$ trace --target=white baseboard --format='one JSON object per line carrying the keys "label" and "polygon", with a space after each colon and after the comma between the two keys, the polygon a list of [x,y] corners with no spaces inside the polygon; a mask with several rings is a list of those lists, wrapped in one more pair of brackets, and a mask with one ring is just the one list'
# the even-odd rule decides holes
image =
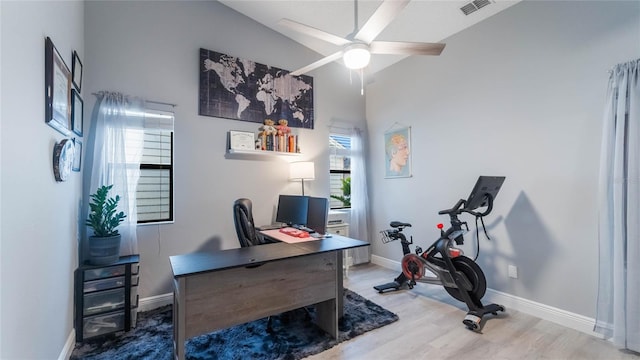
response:
{"label": "white baseboard", "polygon": [[58,360],[68,360],[70,357],[75,345],[75,330],[72,328],[70,333],[60,355],[58,356]]}
{"label": "white baseboard", "polygon": [[[141,312],[150,310],[166,305],[173,304],[173,293],[164,294],[140,299],[138,305],[138,311]],[[58,360],[65,360],[69,359],[75,346],[75,329],[72,329],[62,350],[59,356],[58,355]]]}
{"label": "white baseboard", "polygon": [[161,295],[153,296],[145,298],[139,300],[138,309],[139,312],[148,311],[165,305],[169,305],[173,303],[173,293],[167,293]]}
{"label": "white baseboard", "polygon": [[[547,305],[509,294],[491,289],[488,289],[483,299],[487,302],[500,304],[504,306],[508,309],[512,309],[576,330],[599,338],[603,338],[601,335],[594,332],[595,319],[567,311]],[[372,255],[371,262],[378,265],[392,270],[401,271],[401,262],[392,260],[375,255]]]}
{"label": "white baseboard", "polygon": [[372,254],[371,257],[371,262],[375,264],[386,268],[389,269],[397,271],[402,271],[401,265],[399,261],[392,260]]}
{"label": "white baseboard", "polygon": [[595,333],[593,330],[595,323],[595,319],[547,305],[516,296],[491,289],[488,289],[483,299],[488,302],[500,304],[504,306],[508,309],[510,308],[572,329],[601,338],[604,338],[599,334]]}

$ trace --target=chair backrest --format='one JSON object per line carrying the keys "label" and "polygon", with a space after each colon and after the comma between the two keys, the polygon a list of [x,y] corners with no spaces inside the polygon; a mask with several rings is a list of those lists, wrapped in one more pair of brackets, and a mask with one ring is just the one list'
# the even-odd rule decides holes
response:
{"label": "chair backrest", "polygon": [[255,228],[252,212],[252,204],[251,200],[244,198],[235,200],[233,207],[235,228],[241,247],[247,247],[261,244]]}

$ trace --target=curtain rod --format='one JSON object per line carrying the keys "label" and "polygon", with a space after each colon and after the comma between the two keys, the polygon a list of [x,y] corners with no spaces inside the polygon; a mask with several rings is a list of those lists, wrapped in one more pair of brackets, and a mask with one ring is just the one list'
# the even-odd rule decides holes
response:
{"label": "curtain rod", "polygon": [[144,100],[147,102],[153,103],[161,105],[165,105],[173,107],[177,107],[177,105],[175,104],[163,102],[148,100]]}
{"label": "curtain rod", "polygon": [[350,130],[351,130],[355,127],[351,126],[353,127],[345,127],[341,126],[329,125],[328,128],[333,129]]}
{"label": "curtain rod", "polygon": [[[156,101],[150,100],[145,100],[145,102],[148,102],[161,105],[165,105],[175,107],[177,107],[177,105],[175,104],[163,102]],[[96,96],[100,95],[97,93],[92,93],[92,95]]]}
{"label": "curtain rod", "polygon": [[355,128],[356,127],[352,122],[339,120],[338,119],[334,119],[330,121],[330,123],[326,126],[330,129],[351,130]]}

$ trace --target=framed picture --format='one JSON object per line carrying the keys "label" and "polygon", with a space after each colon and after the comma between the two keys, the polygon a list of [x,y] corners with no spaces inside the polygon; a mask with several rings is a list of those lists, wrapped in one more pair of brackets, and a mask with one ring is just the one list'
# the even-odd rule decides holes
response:
{"label": "framed picture", "polygon": [[81,137],[83,136],[83,101],[79,94],[79,92],[72,88],[72,109],[71,113],[72,125],[72,129],[74,133]]}
{"label": "framed picture", "polygon": [[410,127],[404,127],[404,128],[389,130],[384,134],[385,150],[385,178],[412,177],[411,166],[411,150]]}
{"label": "framed picture", "polygon": [[78,92],[82,91],[81,90],[82,81],[83,69],[82,63],[77,52],[74,49],[73,54],[72,71],[72,75],[73,83]]}
{"label": "framed picture", "polygon": [[255,137],[254,133],[250,132],[242,131],[229,131],[229,149],[234,150],[255,150]]}
{"label": "framed picture", "polygon": [[65,135],[70,135],[70,120],[71,106],[70,108],[71,73],[56,49],[51,39],[48,36],[45,41],[45,110],[46,115],[45,122],[49,125]]}
{"label": "framed picture", "polygon": [[254,61],[200,48],[199,61],[199,115],[252,122],[262,124],[267,119],[272,119],[276,122],[281,119],[287,120],[289,127],[314,129],[314,91],[313,78],[307,75],[289,76],[290,71],[259,63]]}
{"label": "framed picture", "polygon": [[72,169],[75,172],[80,172],[81,168],[82,147],[82,143],[79,139],[75,138],[73,139],[74,145],[74,155]]}

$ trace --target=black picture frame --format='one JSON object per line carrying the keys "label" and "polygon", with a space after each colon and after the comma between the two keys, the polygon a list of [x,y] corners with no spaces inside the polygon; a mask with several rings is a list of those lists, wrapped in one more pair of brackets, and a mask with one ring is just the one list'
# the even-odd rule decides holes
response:
{"label": "black picture frame", "polygon": [[74,145],[74,158],[72,167],[72,171],[76,172],[80,172],[81,168],[82,147],[82,143],[80,139],[75,138],[73,139]]}
{"label": "black picture frame", "polygon": [[81,92],[82,79],[83,73],[83,66],[77,51],[74,50],[72,57],[72,80],[74,85],[78,92]]}
{"label": "black picture frame", "polygon": [[80,95],[79,92],[72,88],[72,108],[71,112],[72,130],[74,133],[81,137],[83,136],[83,100]]}
{"label": "black picture frame", "polygon": [[45,123],[65,135],[70,135],[71,123],[71,108],[70,104],[71,88],[71,73],[51,40],[48,36],[45,41]]}

